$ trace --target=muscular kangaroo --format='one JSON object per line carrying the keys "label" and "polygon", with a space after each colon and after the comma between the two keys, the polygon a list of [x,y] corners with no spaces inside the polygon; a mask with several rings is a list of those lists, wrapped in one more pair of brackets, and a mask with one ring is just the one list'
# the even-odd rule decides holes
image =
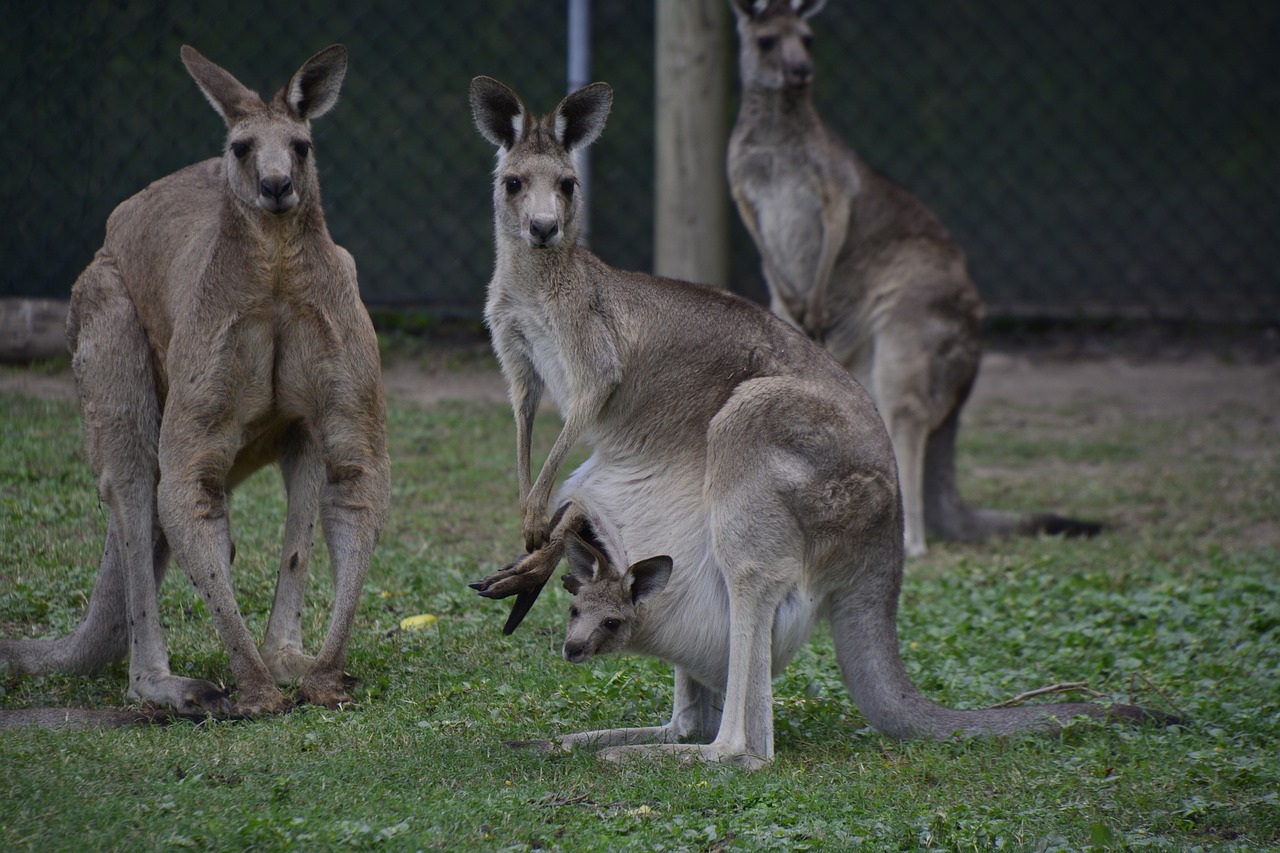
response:
{"label": "muscular kangaroo", "polygon": [[[16,673],[90,672],[129,656],[128,697],[185,714],[232,714],[231,698],[211,682],[171,675],[156,595],[172,553],[203,598],[227,650],[238,693],[233,711],[243,716],[282,712],[294,704],[276,685],[299,680],[302,700],[331,707],[348,699],[343,670],[358,599],[389,504],[389,470],[379,358],[374,331],[359,295],[354,260],[331,239],[324,221],[310,123],[335,105],[347,65],[347,49],[337,44],[309,58],[269,104],[189,46],[180,51],[185,67],[229,128],[224,154],[164,177],[117,207],[108,220],[104,245],[74,284],[67,328],[80,401],[86,448],[109,519],[105,547],[87,613],[71,635],[55,640],[0,641],[0,662]],[[239,612],[231,583],[230,491],[253,471],[278,460],[289,500],[277,589],[263,644],[257,649]],[[334,605],[328,632],[316,657],[303,653],[300,618],[317,514],[333,561]],[[105,713],[103,721],[129,720],[131,715]]]}
{"label": "muscular kangaroo", "polygon": [[729,146],[728,174],[737,208],[761,255],[773,311],[819,342],[870,391],[886,422],[897,459],[905,513],[905,539],[908,555],[926,552],[926,533],[943,539],[970,540],[996,534],[1044,532],[1069,535],[1094,535],[1102,526],[1045,513],[1025,514],[970,508],[959,498],[953,454],[960,413],[975,379],[980,358],[983,305],[968,272],[964,253],[932,212],[914,196],[870,167],[825,125],[812,103],[812,32],[806,20],[822,8],[826,0],[731,0],[739,25],[742,98]]}
{"label": "muscular kangaroo", "polygon": [[[514,629],[567,550],[572,568],[568,587],[577,594],[563,653],[575,662],[612,650],[659,656],[675,665],[675,705],[671,721],[661,727],[584,733],[563,738],[561,744],[691,752],[704,758],[758,764],[774,755],[771,678],[785,666],[822,615],[832,623],[845,684],[872,724],[892,736],[948,737],[958,732],[1001,732],[1054,726],[1053,719],[1079,714],[1140,718],[1148,713],[1137,707],[1082,704],[958,711],[932,704],[910,683],[898,655],[896,612],[903,567],[902,517],[892,446],[870,397],[837,362],[793,327],[750,302],[722,292],[610,267],[577,243],[582,200],[571,152],[592,142],[603,128],[612,98],[609,86],[597,82],[566,97],[550,115],[537,120],[509,87],[483,76],[471,84],[471,102],[479,132],[499,148],[494,187],[496,263],[485,310],[515,412],[522,528],[530,555],[472,586],[487,597],[519,596],[506,630]],[[552,393],[565,423],[535,481],[530,477],[530,434],[543,390]],[[568,447],[581,438],[594,453],[564,484],[554,518],[547,519],[550,493]]]}

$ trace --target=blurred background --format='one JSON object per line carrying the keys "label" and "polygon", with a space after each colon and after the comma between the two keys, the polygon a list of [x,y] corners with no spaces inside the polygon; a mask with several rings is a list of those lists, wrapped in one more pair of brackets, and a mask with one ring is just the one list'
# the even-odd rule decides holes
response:
{"label": "blurred background", "polygon": [[[816,99],[825,118],[866,160],[908,187],[933,208],[963,244],[992,319],[1149,319],[1275,325],[1280,317],[1280,4],[1271,0],[1010,3],[999,0],[832,0],[816,18]],[[189,43],[269,98],[311,53],[337,41],[350,47],[351,63],[341,103],[314,127],[330,231],[357,258],[364,297],[371,306],[420,310],[439,318],[478,318],[492,264],[490,178],[494,151],[473,130],[466,91],[474,74],[489,74],[514,87],[534,112],[548,112],[567,89],[567,3],[527,0],[426,3],[411,0],[294,3],[95,0],[73,4],[0,0],[0,206],[0,296],[63,298],[100,243],[112,207],[160,176],[221,151],[225,129],[178,61],[179,45]],[[614,112],[592,155],[592,248],[607,261],[625,268],[653,269],[655,2],[597,2],[590,4],[591,79],[608,80],[616,90]],[[757,254],[733,210],[728,219],[732,288],[757,300],[764,295]],[[724,126],[736,114],[736,36],[729,31]]]}

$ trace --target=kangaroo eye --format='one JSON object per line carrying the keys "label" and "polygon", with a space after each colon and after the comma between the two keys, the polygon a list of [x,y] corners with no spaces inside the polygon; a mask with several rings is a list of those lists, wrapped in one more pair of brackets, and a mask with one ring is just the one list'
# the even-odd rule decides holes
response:
{"label": "kangaroo eye", "polygon": [[611,633],[616,633],[619,629],[621,625],[620,620],[613,618],[603,621],[603,627]]}
{"label": "kangaroo eye", "polygon": [[813,35],[806,35],[802,37],[802,42],[806,50],[812,50],[815,40]]}
{"label": "kangaroo eye", "polygon": [[758,38],[757,43],[760,49],[761,50],[767,52],[773,49],[778,44],[778,38],[775,36],[765,36]]}
{"label": "kangaroo eye", "polygon": [[521,179],[517,177],[508,177],[505,182],[505,187],[509,195],[513,195],[519,192],[523,185]]}
{"label": "kangaroo eye", "polygon": [[312,146],[310,142],[306,141],[294,141],[293,146],[296,155],[301,159],[305,159],[309,153]]}
{"label": "kangaroo eye", "polygon": [[561,181],[560,187],[562,192],[566,199],[572,199],[575,187],[575,181],[570,178],[566,178]]}
{"label": "kangaroo eye", "polygon": [[570,617],[574,619],[578,618],[579,614],[578,610],[575,606],[571,606],[569,611]]}
{"label": "kangaroo eye", "polygon": [[239,159],[243,159],[249,152],[251,148],[251,144],[247,141],[237,140],[230,144],[231,152]]}

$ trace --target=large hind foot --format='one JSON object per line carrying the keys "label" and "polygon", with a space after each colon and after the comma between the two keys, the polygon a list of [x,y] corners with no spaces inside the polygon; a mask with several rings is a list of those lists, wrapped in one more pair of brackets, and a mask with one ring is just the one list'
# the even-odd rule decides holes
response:
{"label": "large hind foot", "polygon": [[134,676],[127,694],[129,698],[160,707],[169,708],[178,714],[186,716],[197,716],[230,717],[236,713],[229,696],[223,689],[205,680],[184,678],[170,675]]}
{"label": "large hind foot", "polygon": [[684,763],[699,760],[707,762],[734,764],[745,769],[753,771],[761,769],[769,763],[768,759],[759,756],[727,750],[712,744],[645,744],[637,745],[615,746],[600,750],[597,754],[601,759],[615,763],[620,763],[631,759],[673,755],[678,756]]}
{"label": "large hind foot", "polygon": [[344,704],[352,703],[354,700],[348,691],[358,683],[358,679],[341,671],[334,673],[319,673],[314,671],[303,678],[300,690],[301,701],[307,703],[335,709]]}

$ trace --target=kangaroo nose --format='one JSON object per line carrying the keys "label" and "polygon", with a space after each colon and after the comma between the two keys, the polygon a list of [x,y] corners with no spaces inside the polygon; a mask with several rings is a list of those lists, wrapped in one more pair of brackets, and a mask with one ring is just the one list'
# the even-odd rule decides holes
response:
{"label": "kangaroo nose", "polygon": [[277,176],[265,178],[261,181],[260,187],[260,191],[263,196],[274,199],[278,201],[282,199],[292,191],[292,184],[291,179],[287,176]]}
{"label": "kangaroo nose", "polygon": [[566,660],[570,662],[581,662],[585,657],[585,653],[583,644],[571,641],[564,644],[563,655]]}
{"label": "kangaroo nose", "polygon": [[813,69],[811,62],[807,61],[792,63],[789,68],[790,76],[797,82],[803,83],[808,81],[812,77]]}
{"label": "kangaroo nose", "polygon": [[558,222],[552,217],[534,217],[531,221],[529,227],[530,234],[538,244],[545,245],[555,237],[559,232]]}

